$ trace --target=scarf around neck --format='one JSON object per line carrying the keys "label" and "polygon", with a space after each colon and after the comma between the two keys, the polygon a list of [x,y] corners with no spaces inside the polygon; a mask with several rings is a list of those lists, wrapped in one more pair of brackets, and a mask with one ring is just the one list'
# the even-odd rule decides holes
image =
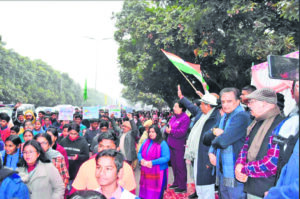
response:
{"label": "scarf around neck", "polygon": [[255,118],[252,123],[251,123],[247,129],[247,136],[249,136],[253,128],[259,121],[263,121],[262,125],[259,128],[249,148],[247,156],[247,160],[250,162],[255,160],[258,153],[261,147],[261,145],[268,131],[277,115],[281,114],[280,113],[280,109],[277,106],[272,109],[268,111],[259,117]]}

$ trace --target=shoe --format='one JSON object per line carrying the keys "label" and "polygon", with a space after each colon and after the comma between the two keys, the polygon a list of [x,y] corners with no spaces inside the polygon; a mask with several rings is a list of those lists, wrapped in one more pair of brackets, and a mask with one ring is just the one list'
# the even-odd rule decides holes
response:
{"label": "shoe", "polygon": [[190,199],[198,198],[197,192],[195,192],[187,197]]}
{"label": "shoe", "polygon": [[184,189],[177,188],[173,191],[175,191],[175,193],[184,193],[188,190]]}
{"label": "shoe", "polygon": [[175,185],[172,185],[168,188],[171,189],[175,189],[179,187]]}

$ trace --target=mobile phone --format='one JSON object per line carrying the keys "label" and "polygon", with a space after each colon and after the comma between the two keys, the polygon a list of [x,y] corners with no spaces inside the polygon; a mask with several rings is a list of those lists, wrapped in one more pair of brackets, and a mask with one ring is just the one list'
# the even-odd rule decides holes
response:
{"label": "mobile phone", "polygon": [[286,57],[274,55],[268,55],[267,60],[268,58],[268,69],[269,77],[273,79],[288,80],[299,80],[299,59]]}

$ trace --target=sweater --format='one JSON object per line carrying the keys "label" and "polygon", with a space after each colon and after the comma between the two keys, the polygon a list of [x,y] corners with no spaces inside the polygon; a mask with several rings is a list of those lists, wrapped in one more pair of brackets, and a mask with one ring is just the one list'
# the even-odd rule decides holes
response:
{"label": "sweater", "polygon": [[[70,180],[72,180],[75,178],[78,171],[82,163],[85,161],[89,158],[89,149],[88,144],[85,138],[83,137],[79,137],[75,140],[74,141],[70,140],[69,136],[66,137],[66,138],[62,140],[60,144],[66,151],[68,156],[69,164],[69,170]],[[71,159],[74,155],[78,155],[78,158],[75,160]]]}

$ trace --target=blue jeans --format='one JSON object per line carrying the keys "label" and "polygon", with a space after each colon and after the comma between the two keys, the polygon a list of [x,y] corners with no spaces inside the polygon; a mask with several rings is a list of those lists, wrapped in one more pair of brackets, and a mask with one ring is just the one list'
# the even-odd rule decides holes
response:
{"label": "blue jeans", "polygon": [[244,184],[237,181],[237,185],[236,187],[232,187],[224,186],[223,183],[223,176],[222,174],[219,178],[219,198],[222,199],[246,199],[246,194],[247,193],[243,192]]}

